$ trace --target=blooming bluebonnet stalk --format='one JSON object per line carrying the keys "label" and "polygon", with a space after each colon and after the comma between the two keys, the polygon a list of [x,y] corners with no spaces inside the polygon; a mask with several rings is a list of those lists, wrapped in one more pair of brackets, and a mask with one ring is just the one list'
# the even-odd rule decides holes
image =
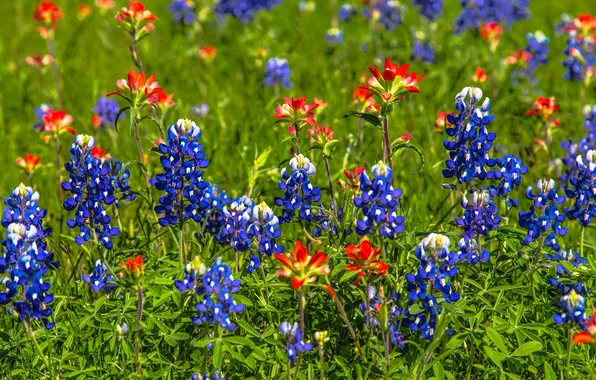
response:
{"label": "blooming bluebonnet stalk", "polygon": [[458,111],[457,115],[448,114],[448,122],[452,124],[451,128],[447,128],[446,133],[454,140],[444,140],[444,148],[449,151],[450,158],[446,163],[447,169],[443,170],[444,177],[449,178],[456,177],[460,184],[469,182],[475,179],[481,180],[498,178],[499,172],[490,168],[497,166],[499,159],[490,158],[488,152],[491,149],[497,133],[487,131],[487,125],[494,119],[494,115],[490,114],[490,99],[486,98],[480,107],[476,105],[482,97],[482,90],[474,87],[467,87],[455,96],[455,105]]}
{"label": "blooming bluebonnet stalk", "polygon": [[204,231],[214,236],[218,235],[224,223],[224,219],[223,208],[232,201],[227,195],[225,191],[220,189],[219,186],[209,183],[203,192],[203,197],[209,205],[206,217],[203,220]]}
{"label": "blooming bluebonnet stalk", "polygon": [[213,10],[217,16],[222,17],[226,15],[230,15],[245,24],[254,18],[256,12],[264,10],[269,10],[278,5],[281,4],[281,0],[217,0],[213,7]]}
{"label": "blooming bluebonnet stalk", "polygon": [[[281,235],[281,231],[279,228],[279,221],[278,217],[274,215],[273,211],[266,203],[262,202],[254,207],[251,222],[247,232],[253,237],[258,247],[259,252],[263,253],[270,256],[275,253],[283,253],[284,245],[279,245],[275,242]],[[261,266],[255,261],[254,269]],[[250,257],[254,261],[254,257]]]}
{"label": "blooming bluebonnet stalk", "polygon": [[63,206],[68,211],[76,210],[73,218],[66,221],[68,228],[79,228],[80,234],[74,239],[77,244],[81,245],[94,237],[107,249],[111,249],[113,245],[112,238],[118,235],[119,229],[111,226],[111,216],[107,214],[106,208],[113,204],[118,207],[116,196],[119,190],[115,183],[115,178],[111,173],[111,167],[98,158],[93,156],[92,151],[94,144],[93,137],[86,135],[77,135],[70,149],[71,156],[69,162],[64,165],[69,175],[69,180],[60,184],[64,190],[73,194],[65,200]]}
{"label": "blooming bluebonnet stalk", "polygon": [[[385,305],[383,305],[383,300],[377,296],[376,289],[372,286],[368,286],[367,302],[359,305],[359,309],[364,313],[366,325],[369,329],[376,330],[381,329],[389,333],[391,344],[400,348],[405,348],[405,339],[400,330],[401,325],[407,326],[409,323],[409,312],[398,305],[401,295],[393,290]],[[379,315],[383,306],[388,308],[386,324],[384,327],[380,325]]]}
{"label": "blooming bluebonnet stalk", "polygon": [[406,274],[408,295],[410,306],[420,300],[425,311],[411,316],[410,327],[412,331],[420,330],[423,339],[430,339],[434,336],[437,320],[442,310],[434,294],[436,290],[440,292],[444,302],[455,302],[459,300],[460,294],[452,290],[450,279],[457,273],[456,265],[459,259],[458,253],[449,251],[450,240],[444,235],[432,233],[423,239],[416,249],[416,257],[420,260],[420,264],[415,274]]}
{"label": "blooming bluebonnet stalk", "polygon": [[309,159],[300,154],[290,159],[291,174],[285,167],[281,170],[280,174],[282,178],[278,183],[278,188],[284,192],[284,197],[275,197],[275,204],[283,207],[282,214],[279,219],[282,224],[293,221],[297,210],[299,219],[308,222],[314,221],[315,215],[313,212],[313,203],[319,201],[321,197],[321,192],[320,187],[314,187],[308,178],[316,173],[316,169]]}
{"label": "blooming bluebonnet stalk", "polygon": [[584,157],[578,155],[575,161],[575,170],[571,172],[568,184],[565,190],[567,197],[574,201],[573,206],[565,209],[565,213],[570,220],[578,220],[585,228],[589,225],[593,216],[596,216],[596,150],[588,150]]}
{"label": "blooming bluebonnet stalk", "polygon": [[562,296],[557,304],[562,310],[562,312],[554,315],[553,319],[555,324],[562,324],[572,322],[576,324],[583,329],[586,320],[585,309],[585,301],[584,297],[574,291],[576,290],[572,290],[567,294]]}
{"label": "blooming bluebonnet stalk", "polygon": [[411,58],[413,60],[425,62],[430,63],[435,63],[434,50],[430,42],[425,39],[424,33],[420,32],[417,32],[414,39]]}
{"label": "blooming bluebonnet stalk", "polygon": [[280,326],[280,333],[287,338],[285,349],[288,358],[291,362],[295,362],[297,353],[302,352],[306,352],[311,351],[313,346],[311,342],[305,343],[303,340],[303,333],[299,328],[297,323],[282,322]]}
{"label": "blooming bluebonnet stalk", "polygon": [[548,61],[548,55],[549,49],[548,45],[550,40],[545,36],[543,32],[539,31],[533,33],[529,33],[526,35],[527,45],[525,50],[532,55],[528,63],[527,72],[529,76],[533,77],[536,70],[538,66],[546,64]]}
{"label": "blooming bluebonnet stalk", "polygon": [[102,260],[97,260],[95,266],[93,270],[89,275],[83,274],[82,278],[84,282],[91,285],[93,292],[97,292],[102,291],[108,294],[115,290],[117,286],[114,282],[115,282],[114,277],[109,274],[108,269],[101,261]]}
{"label": "blooming bluebonnet stalk", "polygon": [[544,241],[544,245],[551,248],[555,251],[559,251],[560,247],[556,240],[556,235],[563,236],[567,233],[567,228],[562,227],[561,224],[565,219],[565,214],[559,211],[559,205],[565,201],[565,196],[559,196],[556,191],[555,183],[552,179],[550,180],[543,179],[538,181],[537,186],[539,193],[535,194],[532,186],[529,186],[526,192],[526,197],[534,202],[527,213],[521,209],[519,212],[519,225],[528,231],[525,239],[520,240],[523,245],[528,245],[538,239],[550,229],[551,231]]}
{"label": "blooming bluebonnet stalk", "polygon": [[343,21],[345,22],[349,22],[352,17],[356,15],[356,11],[355,6],[349,3],[345,3],[341,5],[341,6],[338,13],[338,18]]}
{"label": "blooming bluebonnet stalk", "polygon": [[[378,21],[385,29],[392,32],[395,28],[403,23],[403,13],[407,9],[399,1],[395,0],[379,0],[376,4],[373,12],[378,15]],[[364,16],[367,16],[366,12]]]}
{"label": "blooming bluebonnet stalk", "polygon": [[462,11],[455,21],[455,33],[459,33],[467,29],[477,29],[483,24],[490,22],[497,22],[505,24],[510,24],[529,17],[528,9],[529,5],[529,0],[493,0],[489,1],[467,0],[461,0]]}
{"label": "blooming bluebonnet stalk", "polygon": [[362,236],[371,232],[374,228],[378,228],[380,235],[394,240],[395,236],[404,230],[404,217],[397,215],[397,209],[402,192],[402,189],[394,189],[391,183],[392,176],[392,171],[384,162],[380,161],[371,170],[376,177],[370,179],[365,171],[360,174],[360,193],[354,197],[354,205],[358,208],[362,209],[363,219],[358,220],[356,224],[356,231],[358,235]]}
{"label": "blooming bluebonnet stalk", "polygon": [[[134,200],[136,198],[136,194],[132,192],[131,188],[129,184],[130,173],[130,169],[123,164],[120,160],[113,158],[110,158],[103,160],[103,165],[109,168],[110,181],[111,181],[115,189],[123,200],[130,201]],[[115,204],[118,206],[120,201],[117,197],[115,200]]]}
{"label": "blooming bluebonnet stalk", "polygon": [[159,145],[158,151],[161,155],[160,160],[164,172],[155,176],[151,182],[158,190],[165,192],[159,199],[159,205],[155,206],[155,211],[162,215],[159,219],[159,225],[166,226],[178,223],[181,218],[200,221],[209,205],[203,198],[203,191],[208,187],[208,183],[202,179],[202,169],[208,166],[209,160],[205,156],[202,145],[199,141],[202,131],[193,121],[186,119],[181,119],[169,127],[166,142]]}
{"label": "blooming bluebonnet stalk", "polygon": [[464,234],[471,239],[480,236],[488,236],[489,232],[498,228],[501,218],[498,214],[494,201],[490,197],[489,191],[485,190],[473,191],[471,202],[466,195],[462,198],[461,205],[464,210],[463,218],[456,218],[456,223],[460,228],[464,229]]}
{"label": "blooming bluebonnet stalk", "polygon": [[442,13],[443,5],[443,0],[412,0],[412,5],[417,8],[420,15],[427,19],[432,21],[439,17]]}
{"label": "blooming bluebonnet stalk", "polygon": [[3,250],[0,256],[0,273],[5,275],[0,284],[3,288],[0,292],[0,304],[9,305],[9,312],[21,322],[29,321],[33,319],[42,321],[47,329],[52,329],[56,323],[49,320],[52,315],[52,310],[47,305],[53,301],[54,295],[49,293],[51,285],[43,279],[47,271],[56,267],[57,263],[52,263],[53,253],[46,251],[47,245],[44,239],[51,235],[51,229],[43,229],[43,219],[48,213],[38,207],[39,194],[21,183],[4,201],[5,207],[1,224],[6,228],[6,239],[2,241]]}
{"label": "blooming bluebonnet stalk", "polygon": [[176,287],[183,292],[190,290],[202,297],[201,301],[195,306],[199,316],[192,316],[191,319],[194,324],[207,324],[218,325],[222,328],[233,332],[236,326],[230,319],[231,314],[244,312],[244,304],[237,304],[232,295],[238,292],[242,281],[233,279],[231,268],[227,265],[223,263],[219,256],[208,270],[201,275],[201,267],[197,259],[185,267],[185,280],[175,282]]}
{"label": "blooming bluebonnet stalk", "polygon": [[167,10],[172,14],[172,18],[173,22],[177,23],[192,24],[196,19],[196,10],[195,6],[193,2],[189,0],[172,0],[172,3],[168,4]]}
{"label": "blooming bluebonnet stalk", "polygon": [[593,17],[588,14],[580,15],[571,22],[563,27],[567,34],[566,48],[563,52],[567,58],[562,65],[568,69],[564,74],[565,79],[573,81],[584,81],[585,85],[588,85],[594,73],[594,66],[596,63],[596,28]]}
{"label": "blooming bluebonnet stalk", "polygon": [[475,265],[479,262],[486,262],[490,259],[490,255],[485,246],[480,248],[482,249],[479,252],[478,247],[477,240],[471,238],[464,234],[458,243],[458,253],[457,251],[459,261],[465,260],[469,264]]}
{"label": "blooming bluebonnet stalk", "polygon": [[252,237],[249,233],[248,229],[251,221],[254,205],[254,199],[243,196],[227,204],[223,209],[223,226],[216,237],[219,243],[233,247],[236,252],[241,252],[246,251],[252,246]]}
{"label": "blooming bluebonnet stalk", "polygon": [[267,62],[265,67],[264,78],[263,82],[264,86],[272,86],[277,84],[281,84],[288,89],[292,87],[290,80],[291,73],[287,59],[275,58],[270,58]]}
{"label": "blooming bluebonnet stalk", "polygon": [[[109,99],[103,96],[96,102],[96,106],[93,108],[93,112],[100,118],[98,127],[102,128],[111,127],[115,125],[117,115],[120,109],[119,105],[117,101],[113,99]],[[120,117],[124,116],[123,113]]]}
{"label": "blooming bluebonnet stalk", "polygon": [[[489,187],[491,196],[495,196],[499,195],[506,198],[513,190],[521,184],[522,176],[528,172],[528,167],[524,166],[521,158],[517,158],[510,154],[506,154],[499,160],[498,165],[501,171],[496,175],[500,180],[498,185]],[[509,206],[516,206],[518,202],[517,199],[508,198]]]}
{"label": "blooming bluebonnet stalk", "polygon": [[325,40],[328,44],[333,45],[338,45],[342,43],[343,41],[343,31],[337,27],[333,27],[329,29],[328,30],[325,35]]}

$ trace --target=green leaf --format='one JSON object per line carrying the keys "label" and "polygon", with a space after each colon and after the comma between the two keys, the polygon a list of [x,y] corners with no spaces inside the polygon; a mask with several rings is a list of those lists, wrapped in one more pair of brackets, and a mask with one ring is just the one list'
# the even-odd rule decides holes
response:
{"label": "green leaf", "polygon": [[499,350],[504,353],[507,354],[509,353],[507,348],[500,334],[494,329],[490,327],[487,327],[486,330],[488,338],[492,341]]}
{"label": "green leaf", "polygon": [[356,117],[361,119],[369,123],[378,128],[382,128],[382,123],[381,119],[377,116],[369,113],[363,112],[352,112],[344,116],[344,118],[351,117]]}
{"label": "green leaf", "polygon": [[548,380],[556,380],[557,378],[556,374],[551,365],[547,362],[545,362],[544,365],[544,371],[545,379]]}
{"label": "green leaf", "polygon": [[506,355],[503,354],[489,347],[484,347],[484,351],[487,357],[496,365],[500,368],[502,368],[502,361],[506,359]]}
{"label": "green leaf", "polygon": [[213,359],[214,367],[216,368],[220,368],[223,358],[223,344],[221,340],[219,340],[215,342],[215,343],[213,351]]}
{"label": "green leaf", "polygon": [[239,336],[230,335],[222,338],[223,341],[229,344],[245,346],[253,347],[255,344],[254,342],[247,338]]}
{"label": "green leaf", "polygon": [[542,349],[542,343],[535,341],[530,341],[532,342],[527,342],[523,344],[519,347],[512,353],[511,354],[512,357],[519,357],[531,355],[533,353]]}
{"label": "green leaf", "polygon": [[328,157],[330,157],[332,152],[335,150],[339,142],[339,140],[331,140],[325,144],[323,150],[323,154]]}
{"label": "green leaf", "polygon": [[395,157],[398,152],[402,149],[409,149],[417,153],[421,160],[421,164],[420,169],[416,172],[413,174],[415,175],[419,174],[424,169],[425,163],[425,159],[423,154],[421,150],[416,146],[412,144],[410,144],[406,142],[400,142],[399,139],[392,143],[392,157]]}
{"label": "green leaf", "polygon": [[[119,133],[118,126],[118,122],[123,113],[125,112],[131,108],[130,106],[126,106],[128,107],[124,107],[119,110],[117,115],[116,116],[115,121],[115,125],[114,125],[117,132]],[[121,95],[123,98],[129,101],[131,101],[126,97]]]}

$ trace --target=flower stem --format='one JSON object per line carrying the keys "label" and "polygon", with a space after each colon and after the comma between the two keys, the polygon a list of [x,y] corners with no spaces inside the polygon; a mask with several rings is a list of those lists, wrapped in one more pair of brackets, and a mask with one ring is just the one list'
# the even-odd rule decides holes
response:
{"label": "flower stem", "polygon": [[583,225],[581,229],[580,240],[580,256],[583,257],[584,251],[584,244],[585,228]]}
{"label": "flower stem", "polygon": [[573,335],[571,327],[569,330],[568,345],[567,349],[566,366],[566,380],[570,379],[570,370],[571,352],[573,345]]}
{"label": "flower stem", "polygon": [[324,346],[323,344],[319,344],[318,354],[319,358],[319,364],[320,378],[321,380],[325,380],[325,363]]}
{"label": "flower stem", "polygon": [[[384,146],[383,155],[383,161],[388,165],[391,170],[393,170],[392,160],[391,155],[391,151],[389,135],[388,118],[389,117],[384,117],[383,120],[383,136],[384,140],[383,148]],[[391,183],[394,184],[394,179],[393,181],[394,176],[392,176]]]}
{"label": "flower stem", "polygon": [[133,43],[130,49],[133,60],[140,72],[144,72],[141,60],[140,59],[137,42],[136,35],[136,31],[133,31],[132,36]]}
{"label": "flower stem", "polygon": [[[299,296],[299,308],[300,322],[299,320],[300,329],[304,335],[305,320],[304,311],[305,308],[304,305],[305,300],[304,293],[304,287],[303,285],[300,289]],[[299,370],[301,361],[302,353],[303,352],[299,352],[293,377],[293,380],[296,380]]]}
{"label": "flower stem", "polygon": [[136,336],[135,359],[137,368],[137,374],[141,375],[141,366],[140,359],[141,341],[140,337],[142,316],[143,312],[143,292],[140,282],[138,285],[137,283],[138,303],[136,330],[137,333]]}
{"label": "flower stem", "polygon": [[49,359],[45,356],[35,337],[34,333],[28,321],[24,322],[27,334],[34,346],[35,350],[40,358],[41,358],[46,368],[50,373],[50,377],[53,378],[52,369],[50,365]]}
{"label": "flower stem", "polygon": [[334,298],[335,302],[340,312],[340,314],[349,331],[352,336],[353,339],[361,361],[366,364],[366,360],[363,354],[357,337],[355,331],[350,323],[344,308],[341,302],[337,296],[335,297]]}
{"label": "flower stem", "polygon": [[361,157],[363,153],[363,123],[362,119],[358,118],[358,144],[360,152]]}
{"label": "flower stem", "polygon": [[329,165],[329,161],[327,156],[323,155],[325,166],[328,181],[329,185],[331,201],[330,203],[330,207],[332,212],[336,218],[337,220],[337,211],[336,213],[334,194],[333,183]]}

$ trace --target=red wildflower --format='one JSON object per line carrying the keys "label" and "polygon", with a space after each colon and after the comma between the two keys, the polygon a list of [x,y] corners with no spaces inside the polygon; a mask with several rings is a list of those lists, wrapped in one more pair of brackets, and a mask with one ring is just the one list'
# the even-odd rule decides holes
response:
{"label": "red wildflower", "polygon": [[540,118],[543,122],[553,124],[551,125],[556,126],[560,123],[558,119],[553,119],[552,116],[560,109],[560,105],[556,104],[556,99],[553,97],[547,98],[539,96],[536,100],[533,106],[533,110],[527,110],[526,114],[530,116],[535,116]]}
{"label": "red wildflower", "polygon": [[85,4],[81,4],[77,6],[77,17],[81,20],[85,19],[87,17],[92,13],[92,9],[89,5]]}
{"label": "red wildflower", "polygon": [[350,188],[353,190],[358,190],[360,186],[360,176],[365,170],[365,166],[357,167],[355,165],[352,171],[344,169],[344,174],[348,182],[343,182],[345,181],[340,180],[340,185],[344,188]]}
{"label": "red wildflower", "polygon": [[45,56],[36,55],[27,57],[26,59],[26,63],[32,66],[39,68],[49,65],[53,62],[53,57],[50,55],[46,54]]}
{"label": "red wildflower", "polygon": [[98,7],[103,10],[107,10],[111,9],[115,7],[115,3],[114,0],[96,0],[95,2],[97,6]]}
{"label": "red wildflower", "polygon": [[283,98],[284,104],[276,106],[276,111],[274,115],[275,118],[284,120],[294,125],[304,123],[310,126],[314,126],[316,123],[314,119],[314,115],[313,110],[319,107],[319,104],[306,104],[306,97],[305,96],[295,99],[294,97],[290,98]]}
{"label": "red wildflower", "polygon": [[405,64],[401,66],[387,58],[385,64],[382,74],[374,67],[370,66],[369,69],[373,76],[368,79],[367,84],[360,85],[359,88],[371,91],[376,95],[384,102],[394,102],[403,100],[404,96],[410,93],[419,93],[420,91],[416,86],[423,76],[418,75],[414,72],[408,74],[409,64]]}
{"label": "red wildflower", "polygon": [[344,251],[351,263],[346,265],[346,268],[351,271],[357,272],[358,277],[364,277],[374,273],[376,275],[381,276],[386,275],[389,267],[381,260],[375,259],[381,252],[381,250],[373,247],[367,237],[363,237],[358,246],[349,243],[345,248]]}
{"label": "red wildflower", "polygon": [[217,53],[216,47],[212,46],[205,46],[205,47],[199,50],[199,56],[204,59],[209,60],[211,60],[216,57]]}
{"label": "red wildflower", "polygon": [[42,1],[36,8],[33,17],[36,20],[44,23],[47,25],[51,26],[52,29],[55,29],[57,25],[57,21],[63,17],[63,13],[59,7],[51,1]]}
{"label": "red wildflower", "polygon": [[482,83],[489,79],[486,73],[481,67],[477,67],[472,79],[474,83]]}
{"label": "red wildflower", "polygon": [[585,323],[586,331],[579,332],[573,336],[573,344],[594,343],[596,340],[596,309],[592,316],[587,319]]}
{"label": "red wildflower", "polygon": [[133,23],[138,24],[144,21],[154,21],[159,19],[149,11],[145,9],[145,5],[139,1],[129,1],[128,7],[122,7],[119,12],[115,17],[119,22],[129,22]]}
{"label": "red wildflower", "polygon": [[27,174],[33,174],[39,165],[40,164],[41,156],[35,156],[31,154],[25,154],[24,158],[20,157],[16,159],[16,164],[23,169],[23,171]]}
{"label": "red wildflower", "polygon": [[95,146],[92,149],[92,157],[94,157],[100,159],[104,158],[105,155],[107,151],[107,149],[100,149],[99,147]]}
{"label": "red wildflower", "polygon": [[319,99],[315,97],[313,99],[313,103],[318,105],[318,109],[321,110],[327,108],[328,104],[322,99]]}
{"label": "red wildflower", "polygon": [[443,131],[446,127],[451,125],[448,121],[448,113],[443,112],[441,111],[437,111],[437,118],[434,125],[435,126],[434,133],[438,133]]}
{"label": "red wildflower", "polygon": [[528,52],[521,48],[507,57],[506,57],[504,61],[506,64],[510,64],[514,65],[515,64],[524,65],[531,59],[532,55],[532,54]]}
{"label": "red wildflower", "polygon": [[316,127],[309,129],[307,132],[313,142],[317,142],[320,144],[324,144],[329,141],[333,140],[334,134],[332,128],[328,126],[316,125]]}
{"label": "red wildflower", "polygon": [[94,114],[92,117],[91,123],[93,127],[99,128],[101,126],[102,120],[101,116]]}
{"label": "red wildflower", "polygon": [[143,260],[142,256],[139,254],[134,258],[128,258],[127,263],[121,263],[117,265],[136,275],[142,274],[144,273],[143,268]]}
{"label": "red wildflower", "polygon": [[47,144],[51,138],[57,138],[61,134],[66,132],[76,136],[76,130],[69,125],[73,122],[73,118],[66,111],[58,110],[54,110],[48,109],[42,118],[42,121],[39,128],[40,132],[44,133],[49,133],[48,135],[44,136],[44,140]]}
{"label": "red wildflower", "polygon": [[[147,78],[144,72],[138,73],[138,75],[132,68],[127,75],[127,79],[121,79],[116,82],[117,86],[121,91],[114,91],[107,94],[107,96],[114,95],[129,96],[131,101],[136,104],[141,103],[146,101],[150,103],[149,99],[155,100],[156,99],[151,97],[164,91],[155,80],[156,75],[155,73]],[[127,94],[125,95],[122,91],[127,92]]]}
{"label": "red wildflower", "polygon": [[147,103],[152,104],[156,106],[163,112],[168,108],[174,105],[173,98],[174,94],[167,94],[164,90],[155,94],[148,98]]}
{"label": "red wildflower", "polygon": [[294,247],[293,255],[289,253],[281,254],[273,254],[274,258],[278,260],[284,268],[277,270],[277,274],[281,277],[291,277],[291,284],[294,291],[300,288],[306,283],[311,283],[316,281],[316,276],[329,274],[329,266],[323,264],[327,259],[327,255],[317,251],[314,255],[310,256],[307,250],[301,242],[297,241]]}
{"label": "red wildflower", "polygon": [[480,26],[480,37],[485,40],[487,40],[492,51],[496,50],[496,48],[500,41],[500,36],[503,32],[503,30],[497,22],[490,22]]}

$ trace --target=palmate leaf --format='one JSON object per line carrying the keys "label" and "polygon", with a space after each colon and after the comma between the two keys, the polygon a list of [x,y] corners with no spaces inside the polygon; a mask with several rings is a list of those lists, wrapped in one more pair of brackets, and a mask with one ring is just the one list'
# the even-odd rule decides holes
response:
{"label": "palmate leaf", "polygon": [[369,123],[378,128],[382,128],[382,122],[380,118],[370,113],[362,112],[352,112],[344,116],[344,118],[351,117],[356,117],[361,119]]}

